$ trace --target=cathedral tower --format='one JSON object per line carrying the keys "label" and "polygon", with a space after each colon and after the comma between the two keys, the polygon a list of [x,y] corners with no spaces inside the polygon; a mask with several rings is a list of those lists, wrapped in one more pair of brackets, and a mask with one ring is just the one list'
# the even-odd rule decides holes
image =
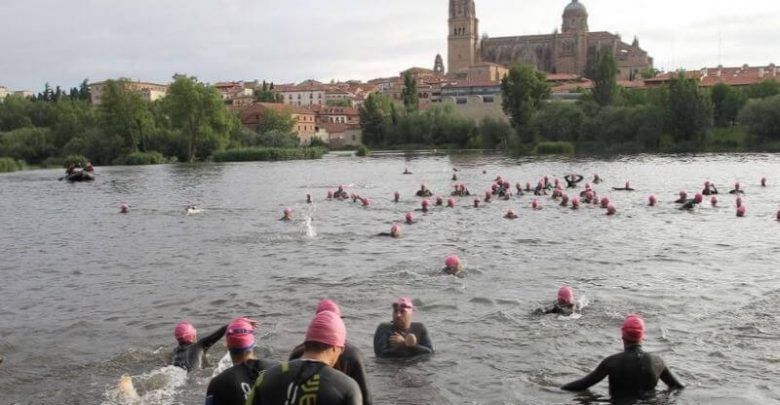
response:
{"label": "cathedral tower", "polygon": [[479,44],[478,21],[476,17],[474,0],[450,0],[449,5],[449,17],[448,54],[448,72],[452,73],[471,66],[479,62]]}
{"label": "cathedral tower", "polygon": [[588,14],[584,5],[577,0],[572,0],[572,2],[565,7],[563,15],[562,33],[579,33],[583,32],[587,33],[589,31],[588,26]]}

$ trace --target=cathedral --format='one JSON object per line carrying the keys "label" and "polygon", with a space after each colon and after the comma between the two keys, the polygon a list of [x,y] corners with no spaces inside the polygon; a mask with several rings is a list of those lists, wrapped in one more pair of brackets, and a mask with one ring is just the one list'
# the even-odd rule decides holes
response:
{"label": "cathedral", "polygon": [[646,51],[642,50],[637,39],[631,44],[623,43],[620,36],[604,31],[589,31],[587,10],[584,5],[577,0],[573,0],[564,8],[561,30],[548,35],[533,35],[491,38],[484,36],[480,38],[474,0],[450,0],[449,6],[448,73],[452,77],[467,78],[471,68],[478,65],[493,64],[508,66],[518,63],[531,65],[546,73],[571,74],[583,75],[589,60],[600,47],[612,50],[619,72],[619,79],[630,80],[639,76],[640,72],[653,66],[653,61]]}

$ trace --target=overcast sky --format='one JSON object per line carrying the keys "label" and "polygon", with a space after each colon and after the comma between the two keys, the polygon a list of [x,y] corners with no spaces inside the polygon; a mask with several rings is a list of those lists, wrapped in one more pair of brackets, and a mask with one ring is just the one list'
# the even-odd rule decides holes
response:
{"label": "overcast sky", "polygon": [[[41,90],[46,82],[66,88],[77,86],[85,77],[92,81],[121,77],[156,82],[169,82],[173,73],[186,73],[206,82],[261,79],[278,82],[299,82],[306,79],[331,80],[361,79],[392,76],[411,66],[432,68],[435,55],[441,53],[446,63],[448,0],[22,0],[0,0],[0,84],[15,90]],[[722,64],[726,66],[780,64],[780,3],[776,0],[718,0],[702,1],[680,0],[582,0],[589,12],[590,30],[619,33],[627,43],[637,35],[641,46],[655,58],[655,67],[667,70],[679,68],[695,69]],[[570,0],[475,0],[481,33],[498,36],[550,33],[561,24],[562,10]]]}

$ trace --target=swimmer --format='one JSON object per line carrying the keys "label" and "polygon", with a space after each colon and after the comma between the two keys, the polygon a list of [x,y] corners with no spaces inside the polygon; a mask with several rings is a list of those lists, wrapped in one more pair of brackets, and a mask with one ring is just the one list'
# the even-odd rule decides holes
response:
{"label": "swimmer", "polygon": [[648,198],[648,206],[653,207],[656,205],[657,201],[656,197],[654,195],[650,195]]}
{"label": "swimmer", "polygon": [[361,200],[362,207],[369,207],[370,205],[370,199],[368,198],[364,198],[359,197],[357,198]]}
{"label": "swimmer", "polygon": [[767,181],[765,177],[763,177],[760,182],[761,187],[767,187]]}
{"label": "swimmer", "polygon": [[327,197],[326,198],[330,200],[331,199],[333,199],[333,193],[330,189],[327,193]]}
{"label": "swimmer", "polygon": [[687,202],[687,193],[684,191],[680,191],[679,193],[679,197],[678,199],[673,202],[675,203],[679,203],[683,204]]}
{"label": "swimmer", "polygon": [[626,181],[625,185],[623,188],[613,187],[613,190],[618,191],[635,191],[635,189],[631,187],[630,186],[630,182],[628,181]]}
{"label": "swimmer", "polygon": [[312,202],[311,194],[306,194],[306,202],[307,204],[311,204]]}
{"label": "swimmer", "polygon": [[645,334],[645,323],[639,315],[629,315],[624,321],[621,330],[624,347],[624,352],[612,355],[601,362],[596,369],[582,379],[569,383],[561,387],[565,391],[583,391],[598,383],[606,377],[609,377],[609,391],[613,400],[630,399],[650,396],[654,393],[659,379],[665,383],[670,389],[681,389],[685,386],[675,378],[660,356],[642,351],[642,345]]}
{"label": "swimmer", "polygon": [[571,208],[572,210],[576,210],[579,209],[580,204],[580,200],[578,197],[574,197],[571,201]]}
{"label": "swimmer", "polygon": [[337,190],[334,194],[334,198],[341,199],[343,200],[349,198],[349,196],[345,190],[344,189],[345,185],[340,185]]}
{"label": "swimmer", "polygon": [[475,208],[479,208],[479,206],[480,200],[477,198],[476,197],[473,201],[473,207]]}
{"label": "swimmer", "polygon": [[694,198],[693,200],[689,200],[684,203],[680,208],[680,209],[685,210],[689,210],[694,209],[696,205],[701,203],[703,200],[703,195],[699,193],[697,193]]}
{"label": "swimmer", "polygon": [[714,184],[709,181],[705,181],[704,186],[704,188],[702,192],[703,195],[711,195],[718,194],[718,191]]}
{"label": "swimmer", "polygon": [[564,179],[567,183],[567,188],[576,188],[579,182],[580,183],[584,178],[584,176],[576,174],[569,174],[565,176],[564,175]]}
{"label": "swimmer", "polygon": [[391,228],[389,233],[387,232],[382,232],[376,235],[379,236],[390,237],[395,238],[399,238],[401,235],[401,226],[397,224],[393,224]]}
{"label": "swimmer", "polygon": [[416,192],[416,196],[421,197],[431,197],[433,194],[426,186],[425,184],[421,184],[420,189]]}
{"label": "swimmer", "polygon": [[435,205],[438,206],[443,206],[443,199],[442,197],[437,195],[435,199]]}
{"label": "swimmer", "polygon": [[202,368],[207,350],[214,344],[222,338],[226,331],[227,325],[222,327],[213,333],[199,340],[197,338],[197,332],[193,325],[187,321],[181,321],[175,326],[174,336],[179,344],[174,350],[172,356],[172,364],[177,367],[190,371]]}
{"label": "swimmer", "polygon": [[518,216],[513,209],[509,209],[505,215],[504,216],[505,219],[517,219],[518,217]]}
{"label": "swimmer", "polygon": [[421,210],[422,212],[427,213],[429,210],[430,201],[426,199],[424,199],[421,203]]}
{"label": "swimmer", "polygon": [[456,181],[458,180],[457,175],[453,173],[451,180],[452,181]]}
{"label": "swimmer", "polygon": [[416,221],[414,219],[412,212],[407,212],[405,216],[405,223],[409,225],[414,224]]}
{"label": "swimmer", "polygon": [[283,217],[279,219],[282,221],[291,221],[292,219],[293,208],[285,208],[283,211]]}
{"label": "swimmer", "polygon": [[516,195],[520,196],[524,195],[523,189],[520,183],[518,183],[520,182],[516,183]]}
{"label": "swimmer", "polygon": [[351,198],[353,203],[358,201],[356,200],[361,197],[359,197],[359,196],[353,193],[351,195],[350,193],[350,198]]}
{"label": "swimmer", "polygon": [[711,204],[712,207],[716,207],[718,203],[718,201],[717,197],[713,196],[712,196],[710,200]]}
{"label": "swimmer", "polygon": [[559,314],[565,316],[571,316],[575,311],[575,304],[573,291],[571,287],[567,286],[562,286],[558,291],[557,298],[552,307],[544,309],[537,310],[537,313],[548,314]]}
{"label": "swimmer", "polygon": [[190,205],[186,207],[185,211],[187,215],[197,214],[201,212],[201,209],[199,208],[195,205]]}
{"label": "swimmer", "polygon": [[606,215],[611,216],[616,214],[616,209],[614,205],[610,203],[606,208],[607,209],[606,214]]}
{"label": "swimmer", "polygon": [[445,258],[445,267],[441,270],[441,274],[448,275],[453,275],[457,276],[462,277],[463,273],[464,267],[457,255],[451,255]]}
{"label": "swimmer", "polygon": [[595,184],[600,184],[603,180],[598,174],[594,174],[592,182]]}
{"label": "swimmer", "polygon": [[600,202],[600,207],[606,209],[610,203],[610,202],[609,198],[605,197],[603,197]]}
{"label": "swimmer", "polygon": [[742,218],[740,217],[744,217],[746,213],[746,207],[745,205],[741,205],[737,208],[736,212],[736,216]]}
{"label": "swimmer", "polygon": [[125,203],[124,203],[120,205],[120,213],[125,214],[129,212],[129,205]]}
{"label": "swimmer", "polygon": [[729,192],[731,194],[744,194],[744,191],[741,189],[740,184],[738,181],[734,186],[734,189]]}
{"label": "swimmer", "polygon": [[527,182],[526,185],[525,191],[528,192],[532,191],[530,183],[531,182]]}
{"label": "swimmer", "polygon": [[374,335],[374,351],[377,358],[402,358],[434,353],[433,344],[424,325],[418,322],[412,322],[414,307],[411,299],[407,297],[401,297],[392,304],[393,312],[391,322],[379,324]]}
{"label": "swimmer", "polygon": [[402,174],[406,175],[410,175],[413,173],[409,171],[408,168],[405,168],[403,173]]}
{"label": "swimmer", "polygon": [[582,197],[586,196],[587,193],[590,192],[592,193],[593,191],[591,187],[590,183],[586,183],[584,191],[580,192],[580,197]]}
{"label": "swimmer", "polygon": [[596,201],[597,201],[597,199],[594,192],[590,189],[584,192],[584,200],[586,203],[590,203]]}
{"label": "swimmer", "polygon": [[394,203],[398,203],[400,200],[400,194],[397,190],[394,194]]}
{"label": "swimmer", "polygon": [[563,194],[561,198],[561,201],[560,206],[563,207],[567,207],[569,203],[569,198],[567,194]]}
{"label": "swimmer", "polygon": [[454,208],[456,204],[455,200],[451,198],[447,200],[447,207],[452,208]]}
{"label": "swimmer", "polygon": [[780,210],[778,210],[776,216],[776,220],[779,221],[780,221]]}
{"label": "swimmer", "polygon": [[486,191],[485,193],[484,202],[487,203],[491,202],[492,196],[491,192],[490,191]]}
{"label": "swimmer", "polygon": [[532,209],[535,210],[540,210],[542,209],[540,203],[537,199],[534,199],[531,204]]}
{"label": "swimmer", "polygon": [[484,170],[483,168],[482,174],[487,174],[487,170]]}

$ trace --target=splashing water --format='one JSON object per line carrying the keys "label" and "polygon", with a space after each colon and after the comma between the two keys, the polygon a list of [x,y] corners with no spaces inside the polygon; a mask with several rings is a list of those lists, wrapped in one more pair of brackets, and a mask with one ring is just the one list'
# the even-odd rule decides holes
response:
{"label": "splashing water", "polygon": [[119,380],[116,386],[105,394],[103,405],[130,405],[154,403],[159,404],[173,404],[177,388],[183,386],[187,379],[187,371],[181,368],[173,366],[166,366],[138,376],[123,375]]}

